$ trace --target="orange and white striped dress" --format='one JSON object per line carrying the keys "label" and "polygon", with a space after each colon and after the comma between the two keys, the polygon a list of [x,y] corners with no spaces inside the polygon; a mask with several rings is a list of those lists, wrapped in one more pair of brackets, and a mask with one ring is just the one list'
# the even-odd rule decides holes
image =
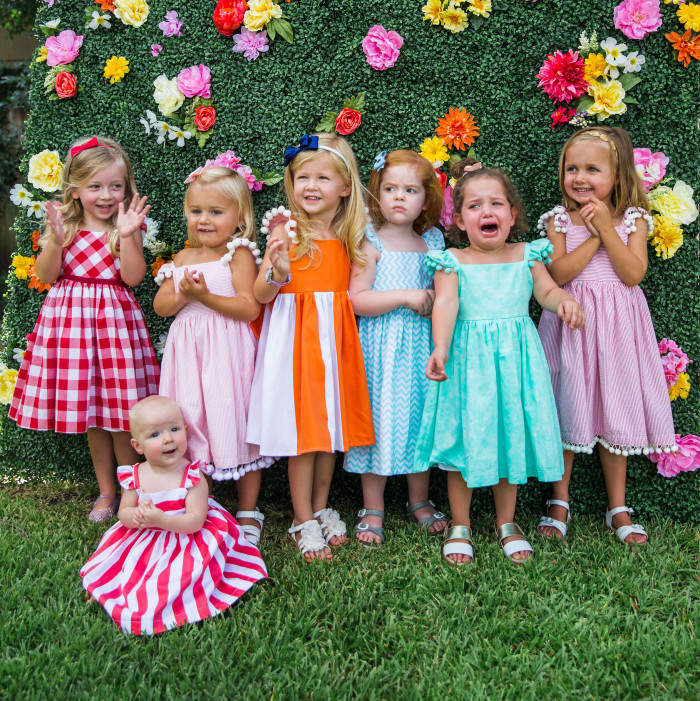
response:
{"label": "orange and white striped dress", "polygon": [[348,293],[350,261],[344,244],[339,239],[316,240],[320,253],[310,265],[307,255],[291,263],[291,280],[265,308],[251,393],[246,441],[260,447],[261,455],[296,456],[304,453],[346,451],[351,447],[369,445],[375,442],[371,408],[359,335]]}

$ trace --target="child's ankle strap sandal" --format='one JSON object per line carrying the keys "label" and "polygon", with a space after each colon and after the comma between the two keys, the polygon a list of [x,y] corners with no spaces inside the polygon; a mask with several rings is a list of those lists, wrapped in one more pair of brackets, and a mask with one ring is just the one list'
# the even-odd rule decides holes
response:
{"label": "child's ankle strap sandal", "polygon": [[537,527],[539,531],[544,527],[553,527],[561,533],[561,538],[564,538],[567,534],[568,527],[567,526],[571,519],[569,503],[562,500],[555,499],[551,499],[546,502],[547,512],[551,506],[559,506],[566,509],[567,513],[565,522],[553,518],[545,515],[541,517]]}
{"label": "child's ankle strap sandal", "polygon": [[445,530],[445,537],[442,549],[442,557],[449,565],[456,565],[469,564],[466,562],[459,562],[450,558],[449,555],[463,555],[470,558],[472,562],[474,559],[474,553],[472,543],[472,533],[471,528],[461,525],[456,525]]}
{"label": "child's ankle strap sandal", "polygon": [[[321,531],[321,526],[314,518],[295,526],[293,522],[288,532],[298,548],[300,552],[304,555],[308,552],[317,552],[323,550],[328,547]],[[300,533],[301,538],[297,541],[295,534]]]}
{"label": "child's ankle strap sandal", "polygon": [[[354,530],[355,536],[364,533],[372,533],[380,538],[380,544],[383,544],[386,540],[383,527],[379,526],[373,526],[365,522],[361,522],[356,525]],[[375,516],[384,520],[385,516],[385,512],[377,509],[363,509],[359,510],[357,515],[360,520],[368,516]],[[366,547],[371,547],[377,544],[375,543],[367,543],[361,540],[359,542]]]}
{"label": "child's ankle strap sandal", "polygon": [[[534,552],[532,546],[526,539],[520,527],[516,523],[512,522],[504,524],[496,529],[496,537],[499,545],[502,549],[505,556],[513,562],[519,564],[525,561],[513,559],[513,554],[517,552]],[[503,540],[511,536],[518,536],[520,539],[503,544]]]}
{"label": "child's ankle strap sandal", "polygon": [[[643,536],[648,539],[648,535],[645,530],[640,524],[624,525],[616,529],[612,526],[612,520],[614,516],[620,513],[627,512],[630,516],[634,513],[632,509],[626,506],[619,506],[607,511],[605,517],[606,527],[611,531],[615,532],[618,540],[626,543],[626,538],[631,534],[638,534]],[[642,545],[647,541],[634,544]]]}
{"label": "child's ankle strap sandal", "polygon": [[347,534],[347,530],[345,522],[341,520],[338,512],[331,508],[327,507],[318,511],[313,514],[314,518],[319,519],[322,532],[324,538],[327,544],[334,537],[340,537]]}

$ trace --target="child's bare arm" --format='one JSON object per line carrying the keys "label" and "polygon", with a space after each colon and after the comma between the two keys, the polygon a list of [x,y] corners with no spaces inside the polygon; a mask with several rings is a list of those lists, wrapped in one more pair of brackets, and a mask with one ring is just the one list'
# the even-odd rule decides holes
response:
{"label": "child's bare arm", "polygon": [[550,275],[557,285],[562,285],[573,279],[586,267],[601,244],[600,237],[592,232],[592,236],[568,254],[566,250],[566,234],[554,231],[554,219],[550,218],[548,226],[548,237],[554,248],[551,257],[552,262],[546,266]]}
{"label": "child's bare arm", "polygon": [[430,380],[441,381],[449,379],[445,372],[445,366],[448,359],[448,353],[459,309],[459,286],[458,273],[454,271],[450,273],[441,271],[435,273],[435,300],[432,312],[432,325],[434,349],[428,361],[426,375]]}
{"label": "child's bare arm", "polygon": [[585,320],[585,315],[582,308],[573,297],[557,286],[542,262],[537,260],[532,268],[533,288],[534,296],[542,307],[556,314],[570,327],[576,329],[583,327]]}
{"label": "child's bare arm", "polygon": [[127,528],[138,528],[139,524],[135,519],[135,515],[138,505],[138,496],[136,490],[131,489],[122,492],[118,516],[120,522]]}
{"label": "child's bare arm", "polygon": [[266,281],[267,270],[272,266],[272,280],[276,283],[285,283],[290,270],[289,247],[291,242],[284,229],[284,225],[278,225],[271,234],[267,244],[264,258],[254,284],[254,295],[259,303],[264,304],[273,300],[281,288]]}

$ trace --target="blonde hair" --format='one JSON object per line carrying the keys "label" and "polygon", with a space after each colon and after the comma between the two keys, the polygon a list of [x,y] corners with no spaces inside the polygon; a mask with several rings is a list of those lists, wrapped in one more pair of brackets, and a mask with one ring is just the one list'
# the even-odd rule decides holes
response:
{"label": "blonde hair", "polygon": [[[61,212],[65,234],[63,248],[70,246],[74,239],[84,215],[83,206],[79,198],[74,197],[74,192],[85,184],[97,173],[118,162],[122,166],[125,184],[124,197],[125,207],[130,203],[136,191],[132,167],[124,149],[114,140],[104,137],[97,137],[99,146],[80,151],[74,156],[70,156],[70,149],[85,143],[93,137],[87,137],[75,141],[69,150],[63,170],[63,184]],[[107,241],[110,252],[114,257],[119,257],[119,235],[116,227],[117,209],[107,222]],[[49,240],[48,217],[44,222],[44,233],[40,239],[42,247]]]}
{"label": "blonde hair", "polygon": [[641,181],[634,167],[634,149],[630,136],[623,128],[615,127],[596,126],[583,129],[573,134],[564,144],[559,160],[558,181],[563,197],[563,204],[567,210],[575,210],[579,208],[579,204],[574,201],[566,194],[564,186],[565,168],[565,155],[569,148],[580,141],[597,141],[606,144],[609,148],[611,163],[615,176],[615,182],[611,195],[611,202],[616,215],[631,207],[636,207],[649,211],[648,200]]}
{"label": "blonde hair", "polygon": [[346,186],[350,185],[350,194],[341,199],[331,224],[335,233],[345,246],[351,262],[364,264],[366,258],[361,249],[365,234],[366,220],[359,170],[353,151],[345,139],[334,134],[320,133],[314,135],[318,137],[319,144],[340,152],[349,166],[337,155],[325,149],[300,151],[285,169],[284,180],[285,190],[292,216],[297,222],[297,237],[299,241],[292,252],[292,260],[298,260],[307,254],[312,262],[320,251],[314,240],[314,231],[309,217],[294,197],[294,176],[299,167],[308,162],[324,156],[329,157]]}
{"label": "blonde hair", "polygon": [[439,180],[433,167],[429,161],[418,153],[407,149],[402,149],[387,153],[384,167],[380,170],[372,170],[368,186],[368,206],[372,220],[377,227],[387,222],[381,211],[379,199],[382,179],[387,167],[404,166],[414,169],[425,190],[425,208],[413,223],[413,230],[420,235],[438,223],[444,202],[444,198]]}
{"label": "blonde hair", "polygon": [[[235,203],[238,209],[239,222],[244,224],[231,234],[231,239],[244,238],[256,242],[256,232],[254,211],[252,197],[246,180],[237,172],[227,167],[213,167],[206,170],[196,177],[186,190],[183,205],[183,212],[186,219],[188,215],[188,207],[189,193],[193,187],[198,186],[215,190],[227,199]],[[188,241],[191,247],[201,247],[201,243],[188,231]]]}

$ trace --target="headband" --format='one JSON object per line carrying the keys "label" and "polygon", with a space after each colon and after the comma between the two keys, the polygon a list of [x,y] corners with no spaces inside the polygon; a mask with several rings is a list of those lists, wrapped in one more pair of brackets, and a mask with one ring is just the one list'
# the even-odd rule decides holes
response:
{"label": "headband", "polygon": [[70,154],[71,158],[75,157],[79,153],[85,150],[91,149],[97,147],[103,147],[110,148],[108,145],[99,143],[96,137],[92,137],[86,142],[82,144],[75,146],[70,149]]}
{"label": "headband", "polygon": [[613,140],[605,133],[601,130],[597,129],[591,129],[590,131],[586,132],[586,134],[581,136],[590,135],[610,145],[611,149],[617,154],[617,149],[615,144]]}
{"label": "headband", "polygon": [[310,136],[306,134],[300,138],[299,146],[291,146],[286,149],[284,155],[284,167],[288,166],[301,151],[310,150],[324,150],[332,153],[336,155],[344,162],[349,173],[351,172],[350,164],[343,154],[337,150],[327,146],[318,143],[318,136],[314,135]]}

